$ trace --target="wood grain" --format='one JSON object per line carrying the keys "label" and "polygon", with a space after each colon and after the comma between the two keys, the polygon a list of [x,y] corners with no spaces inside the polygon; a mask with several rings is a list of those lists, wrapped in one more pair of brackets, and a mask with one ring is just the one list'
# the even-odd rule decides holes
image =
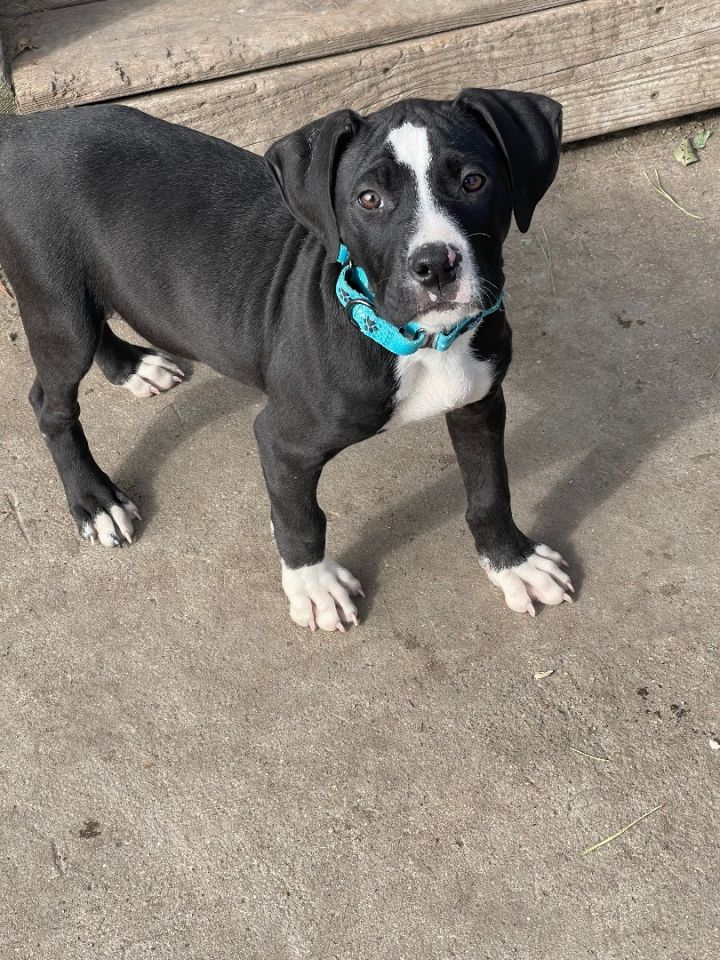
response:
{"label": "wood grain", "polygon": [[449,33],[325,59],[133,98],[126,101],[147,111],[227,139],[260,153],[276,138],[312,119],[345,105],[367,113],[407,96],[449,98],[464,86],[501,86],[545,92],[565,104],[564,136],[567,142],[720,105],[720,0],[685,0],[675,3],[638,0],[609,3],[605,0],[584,2]]}
{"label": "wood grain", "polygon": [[87,4],[93,2],[103,2],[103,0],[3,0],[0,4],[0,19],[20,16],[32,13],[41,13],[59,8]]}
{"label": "wood grain", "polygon": [[20,36],[29,38],[34,46],[15,60],[13,74],[17,98],[23,111],[104,100],[333,55],[432,34],[569,3],[578,0],[411,0],[277,0],[129,0],[98,0],[94,3],[66,6],[6,22],[11,41]]}
{"label": "wood grain", "polygon": [[4,51],[3,37],[0,30],[0,114],[5,113],[12,113],[16,111],[16,104],[11,84],[10,73]]}

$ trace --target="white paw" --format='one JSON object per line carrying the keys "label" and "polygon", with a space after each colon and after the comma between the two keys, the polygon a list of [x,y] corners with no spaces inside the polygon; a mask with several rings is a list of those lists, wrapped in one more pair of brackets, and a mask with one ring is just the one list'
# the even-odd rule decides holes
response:
{"label": "white paw", "polygon": [[146,398],[169,390],[183,380],[185,374],[171,359],[159,354],[144,355],[137,369],[125,382],[123,386],[139,398]]}
{"label": "white paw", "polygon": [[572,602],[571,594],[574,590],[570,578],[560,567],[567,565],[560,554],[543,544],[538,544],[533,553],[523,562],[513,567],[495,571],[486,564],[482,564],[490,580],[502,589],[507,607],[517,612],[527,612],[535,616],[534,600],[550,605],[557,605],[564,601]]}
{"label": "white paw", "polygon": [[356,595],[364,597],[361,584],[351,573],[326,556],[321,562],[292,570],[282,563],[282,587],[290,603],[290,617],[297,625],[308,627],[313,631],[318,627],[324,631],[345,631],[344,621],[358,625],[357,610],[351,598]]}
{"label": "white paw", "polygon": [[94,545],[96,541],[105,546],[116,547],[121,545],[121,536],[131,545],[134,531],[133,521],[142,519],[133,501],[127,500],[120,504],[114,504],[96,513],[91,521],[84,523],[81,530],[82,537]]}

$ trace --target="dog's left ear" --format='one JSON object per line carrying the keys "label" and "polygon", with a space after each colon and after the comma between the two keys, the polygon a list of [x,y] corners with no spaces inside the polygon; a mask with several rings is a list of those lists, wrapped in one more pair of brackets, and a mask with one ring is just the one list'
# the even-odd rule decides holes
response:
{"label": "dog's left ear", "polygon": [[520,231],[527,232],[536,206],[553,181],[558,168],[562,130],[562,105],[543,95],[502,90],[466,89],[460,93],[452,105],[476,115],[484,121],[496,138],[506,158],[511,178],[515,219]]}
{"label": "dog's left ear", "polygon": [[265,154],[265,159],[278,182],[286,202],[294,216],[312,233],[323,242],[331,256],[337,256],[340,240],[334,207],[335,176],[340,157],[362,122],[361,118],[351,110],[343,109],[307,125],[277,141]]}

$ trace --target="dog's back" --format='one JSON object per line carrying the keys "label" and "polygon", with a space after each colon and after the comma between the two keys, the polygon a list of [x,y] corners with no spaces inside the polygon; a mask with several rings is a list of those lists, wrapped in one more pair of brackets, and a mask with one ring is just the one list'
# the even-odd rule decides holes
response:
{"label": "dog's back", "polygon": [[275,189],[273,180],[261,158],[215,138],[149,116],[131,108],[108,105],[30,115],[0,117],[0,223],[24,237],[23,222],[27,222],[27,236],[34,235],[46,224],[64,233],[62,224],[71,224],[76,231],[92,224],[92,232],[81,237],[84,244],[102,231],[104,246],[113,242],[113,237],[136,225],[156,225],[149,232],[157,242],[170,225],[174,232],[194,230],[198,217],[216,219],[208,227],[220,230],[228,212],[235,222],[248,218],[248,199]]}
{"label": "dog's back", "polygon": [[[48,297],[77,295],[99,320],[116,311],[149,340],[179,352],[203,314],[235,314],[253,262],[244,255],[247,250],[267,249],[274,240],[281,244],[291,218],[280,198],[278,188],[263,159],[223,141],[122,106],[108,105],[0,119],[0,260],[21,304],[45,291]],[[204,289],[216,292],[211,303],[198,297]]]}

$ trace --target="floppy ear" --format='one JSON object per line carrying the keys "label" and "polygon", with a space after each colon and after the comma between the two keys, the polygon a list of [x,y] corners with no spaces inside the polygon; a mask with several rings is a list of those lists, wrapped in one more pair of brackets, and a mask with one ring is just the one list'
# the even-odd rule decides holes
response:
{"label": "floppy ear", "polygon": [[506,158],[511,179],[515,219],[520,231],[527,232],[536,206],[553,181],[558,168],[562,130],[562,105],[543,95],[503,90],[465,89],[461,92],[453,103],[453,107],[459,107],[481,118],[495,136]]}
{"label": "floppy ear", "polygon": [[337,166],[343,151],[360,126],[361,118],[351,110],[340,110],[310,124],[280,139],[268,149],[264,157],[279,184],[286,202],[294,216],[312,233],[322,241],[332,256],[337,254],[340,242],[334,207],[334,191]]}

